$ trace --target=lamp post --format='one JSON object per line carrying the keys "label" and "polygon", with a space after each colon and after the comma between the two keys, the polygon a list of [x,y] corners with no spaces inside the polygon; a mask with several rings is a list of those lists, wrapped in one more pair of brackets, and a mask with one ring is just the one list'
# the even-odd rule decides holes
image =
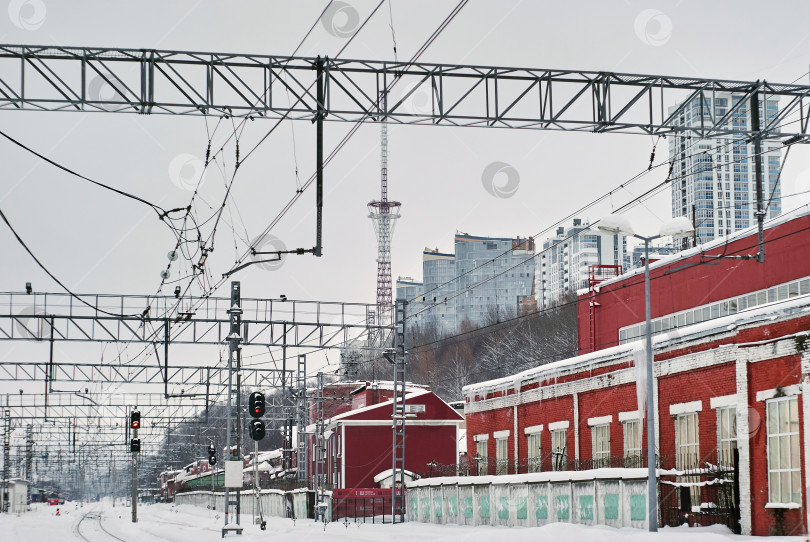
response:
{"label": "lamp post", "polygon": [[648,506],[649,528],[650,532],[658,532],[658,512],[657,507],[658,499],[655,448],[655,428],[652,339],[650,295],[649,252],[650,241],[666,236],[679,237],[688,235],[694,230],[690,221],[685,217],[677,217],[661,225],[658,235],[650,236],[643,236],[635,233],[634,229],[626,218],[619,215],[609,215],[599,220],[598,229],[606,233],[621,234],[634,237],[644,242],[645,258],[645,344],[647,387],[646,399],[647,407],[646,419],[647,431],[648,489]]}

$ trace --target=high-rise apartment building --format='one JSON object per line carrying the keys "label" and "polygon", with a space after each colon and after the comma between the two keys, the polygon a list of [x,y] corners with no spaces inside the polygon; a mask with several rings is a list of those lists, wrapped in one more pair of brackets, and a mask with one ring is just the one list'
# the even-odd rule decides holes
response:
{"label": "high-rise apartment building", "polygon": [[534,271],[535,267],[534,259],[535,247],[533,238],[503,238],[481,237],[458,233],[455,237],[455,270],[457,278],[456,286],[460,294],[456,298],[456,325],[460,326],[466,321],[477,326],[486,325],[494,321],[512,317],[528,308],[535,309]]}
{"label": "high-rise apartment building", "polygon": [[624,235],[604,233],[590,228],[588,221],[575,218],[571,227],[559,226],[555,236],[544,241],[542,250],[537,260],[537,274],[538,304],[541,309],[553,306],[569,293],[575,294],[577,290],[588,288],[589,267],[593,265],[623,265],[625,261],[626,239]]}
{"label": "high-rise apartment building", "polygon": [[[756,192],[754,143],[731,134],[708,138],[701,138],[687,130],[669,139],[669,156],[674,162],[672,172],[672,217],[685,216],[694,220],[696,228],[696,242],[700,244],[756,224]],[[732,129],[753,129],[749,100],[742,94],[727,92],[715,92],[697,96],[669,110],[670,115],[674,115],[673,125],[698,129],[708,119],[723,120],[721,127]],[[781,191],[777,183],[781,159],[780,144],[763,139],[761,164],[764,205],[768,205],[766,218],[781,215]],[[778,114],[778,100],[760,97],[760,122],[762,127]]]}
{"label": "high-rise apartment building", "polygon": [[[436,330],[443,335],[455,331],[456,325],[455,300],[456,285],[455,281],[456,273],[455,254],[440,253],[437,248],[433,250],[426,248],[423,252],[423,306],[419,309],[426,308],[420,314],[421,319],[418,323]],[[412,309],[411,314],[416,314]]]}
{"label": "high-rise apartment building", "polygon": [[444,335],[455,333],[465,322],[474,326],[482,326],[497,318],[504,319],[536,308],[534,280],[534,240],[530,238],[497,238],[473,236],[466,234],[456,234],[455,239],[455,254],[443,253],[436,249],[426,249],[423,253],[423,279],[421,283],[409,278],[397,280],[397,295],[411,300],[406,313],[413,316],[411,323],[435,330]]}

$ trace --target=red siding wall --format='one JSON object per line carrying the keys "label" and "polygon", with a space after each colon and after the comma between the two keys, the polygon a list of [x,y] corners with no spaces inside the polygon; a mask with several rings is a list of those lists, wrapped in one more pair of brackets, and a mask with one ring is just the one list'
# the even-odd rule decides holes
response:
{"label": "red siding wall", "polygon": [[[375,488],[374,476],[392,468],[392,426],[350,426],[345,427],[346,468],[344,488]],[[405,469],[420,473],[426,471],[426,465],[434,460],[437,464],[456,464],[456,428],[453,424],[443,426],[407,426],[405,433]]]}
{"label": "red siding wall", "polygon": [[[651,313],[653,318],[761,289],[810,275],[810,258],[796,256],[810,252],[810,214],[765,230],[765,263],[729,259],[702,264],[700,255],[651,269]],[[597,350],[618,344],[618,328],[644,321],[644,277],[642,272],[627,278],[601,287],[596,299],[600,306],[595,309],[596,325],[595,344]],[[578,301],[578,337],[580,353],[589,352],[591,343],[589,324],[589,297],[583,294]],[[724,254],[729,255],[755,254],[757,250],[756,234],[729,243],[727,247],[707,250],[706,255]]]}
{"label": "red siding wall", "polygon": [[[762,348],[760,341],[790,336],[800,331],[810,329],[810,316],[793,316],[764,324],[748,326],[714,340],[693,341],[688,347],[678,347],[656,354],[656,363],[676,363],[678,368],[658,378],[658,415],[659,449],[665,468],[674,468],[676,450],[675,417],[669,414],[671,405],[701,400],[703,406],[698,414],[699,451],[703,461],[714,459],[717,447],[717,413],[711,406],[711,398],[737,394],[736,359],[709,366],[706,360],[717,360],[725,351],[723,344],[739,344],[739,355],[745,356],[748,348]],[[623,428],[617,414],[637,410],[635,383],[615,385],[615,376],[584,367],[565,376],[565,381],[585,380],[595,384],[595,389],[522,404],[467,414],[468,448],[470,455],[475,453],[474,435],[489,434],[488,454],[493,460],[496,456],[493,432],[509,430],[509,473],[514,472],[514,438],[518,439],[518,460],[524,460],[528,454],[524,428],[542,424],[541,445],[545,460],[541,467],[544,472],[552,468],[548,453],[551,448],[550,423],[566,420],[570,423],[567,433],[569,459],[574,459],[574,397],[578,401],[579,421],[579,460],[592,460],[591,428],[587,425],[589,418],[611,415],[611,456],[623,456]],[[799,437],[801,445],[802,495],[803,507],[797,510],[765,509],[768,499],[766,403],[756,399],[757,392],[798,384],[801,380],[801,362],[799,354],[778,357],[774,348],[774,358],[747,363],[748,379],[747,383],[750,426],[748,435],[738,435],[738,442],[749,447],[750,469],[740,477],[750,477],[752,533],[756,535],[780,534],[793,535],[806,533],[806,508],[809,497],[804,493],[806,474],[804,470],[804,438],[802,404],[803,397],[799,395]],[[469,400],[472,404],[485,398],[512,397],[515,390],[473,391]],[[564,379],[545,378],[544,385],[549,386]],[[517,435],[513,434],[515,410],[518,418]],[[627,367],[627,363],[609,365],[615,369]],[[525,460],[520,462],[519,472],[526,472]],[[532,383],[523,387],[523,391],[536,388]],[[494,462],[490,462],[489,474],[494,474]],[[646,450],[646,430],[641,447]]]}

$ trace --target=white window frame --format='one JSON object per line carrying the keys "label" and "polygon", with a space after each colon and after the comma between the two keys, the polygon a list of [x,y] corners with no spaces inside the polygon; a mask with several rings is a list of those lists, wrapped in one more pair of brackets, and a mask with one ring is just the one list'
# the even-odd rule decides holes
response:
{"label": "white window frame", "polygon": [[642,448],[641,444],[642,436],[640,431],[641,425],[639,418],[628,419],[623,422],[623,455],[625,462],[625,467],[629,468],[633,467],[642,468]]}
{"label": "white window frame", "polygon": [[[551,435],[552,450],[552,471],[562,471],[567,470],[567,460],[568,456],[567,443],[567,428],[562,428],[560,429],[553,429],[550,431]],[[562,443],[563,448],[560,448],[560,443]]]}
{"label": "white window frame", "polygon": [[734,450],[737,446],[736,406],[723,406],[716,408],[717,420],[717,450],[718,456],[717,460],[720,465],[733,466]]}
{"label": "white window frame", "polygon": [[[699,460],[700,449],[699,442],[699,416],[697,411],[678,413],[675,417],[676,459],[676,469],[681,470],[692,470],[697,469]],[[695,485],[690,488],[691,505],[699,505],[701,501],[700,496],[701,490],[700,486]],[[684,476],[678,477],[677,481],[683,483],[695,483],[700,481],[699,476]],[[690,430],[689,425],[691,420],[694,420],[694,426],[692,430],[693,435],[690,439]],[[685,434],[681,429],[685,428]]]}
{"label": "white window frame", "polygon": [[477,473],[479,476],[488,474],[488,452],[487,448],[488,444],[488,439],[481,439],[476,441],[476,456],[478,457],[477,466]]}
{"label": "white window frame", "polygon": [[496,466],[495,475],[503,475],[508,474],[509,453],[508,444],[508,437],[496,438]]}
{"label": "white window frame", "polygon": [[[801,504],[801,445],[799,441],[798,396],[791,396],[777,397],[765,401],[766,413],[767,458],[768,478],[768,504],[787,504],[792,503]],[[787,432],[778,426],[782,416],[780,410],[784,403],[787,416]],[[787,439],[787,465],[773,465],[774,459],[779,463]],[[789,484],[787,498],[784,497],[784,480]],[[795,410],[796,419],[792,419],[791,410]],[[771,414],[776,414],[777,419],[772,421]],[[799,481],[793,480],[795,474]],[[795,409],[791,405],[794,401]],[[795,447],[793,444],[795,438]]]}
{"label": "white window frame", "polygon": [[540,432],[526,434],[527,442],[527,472],[541,472],[542,453],[541,434]]}
{"label": "white window frame", "polygon": [[592,450],[593,468],[610,467],[610,424],[600,424],[591,426],[592,442]]}

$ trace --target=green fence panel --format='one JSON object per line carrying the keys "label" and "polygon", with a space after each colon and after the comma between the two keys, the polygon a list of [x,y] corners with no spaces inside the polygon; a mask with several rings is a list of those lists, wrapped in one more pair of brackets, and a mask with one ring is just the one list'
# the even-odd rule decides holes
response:
{"label": "green fence panel", "polygon": [[536,519],[548,519],[548,495],[536,495],[535,508]]}
{"label": "green fence panel", "polygon": [[458,500],[457,496],[448,496],[448,504],[447,508],[448,516],[453,517],[457,517],[458,513]]}
{"label": "green fence panel", "polygon": [[509,499],[505,497],[499,497],[498,502],[498,515],[499,519],[509,519]]}
{"label": "green fence panel", "polygon": [[592,521],[594,518],[594,499],[592,495],[581,495],[579,498],[579,519],[585,521]]}
{"label": "green fence panel", "polygon": [[558,495],[556,501],[557,519],[561,519],[568,520],[570,517],[570,499],[568,495]]}
{"label": "green fence panel", "polygon": [[516,497],[516,519],[527,519],[527,497]]}
{"label": "green fence panel", "polygon": [[644,521],[646,518],[646,499],[645,495],[630,495],[631,521]]}
{"label": "green fence panel", "polygon": [[473,497],[464,497],[464,517],[468,519],[473,518]]}
{"label": "green fence panel", "polygon": [[619,495],[615,493],[608,493],[604,495],[603,504],[605,520],[619,520]]}
{"label": "green fence panel", "polygon": [[484,518],[490,518],[490,498],[487,496],[483,496],[479,498],[479,517]]}

